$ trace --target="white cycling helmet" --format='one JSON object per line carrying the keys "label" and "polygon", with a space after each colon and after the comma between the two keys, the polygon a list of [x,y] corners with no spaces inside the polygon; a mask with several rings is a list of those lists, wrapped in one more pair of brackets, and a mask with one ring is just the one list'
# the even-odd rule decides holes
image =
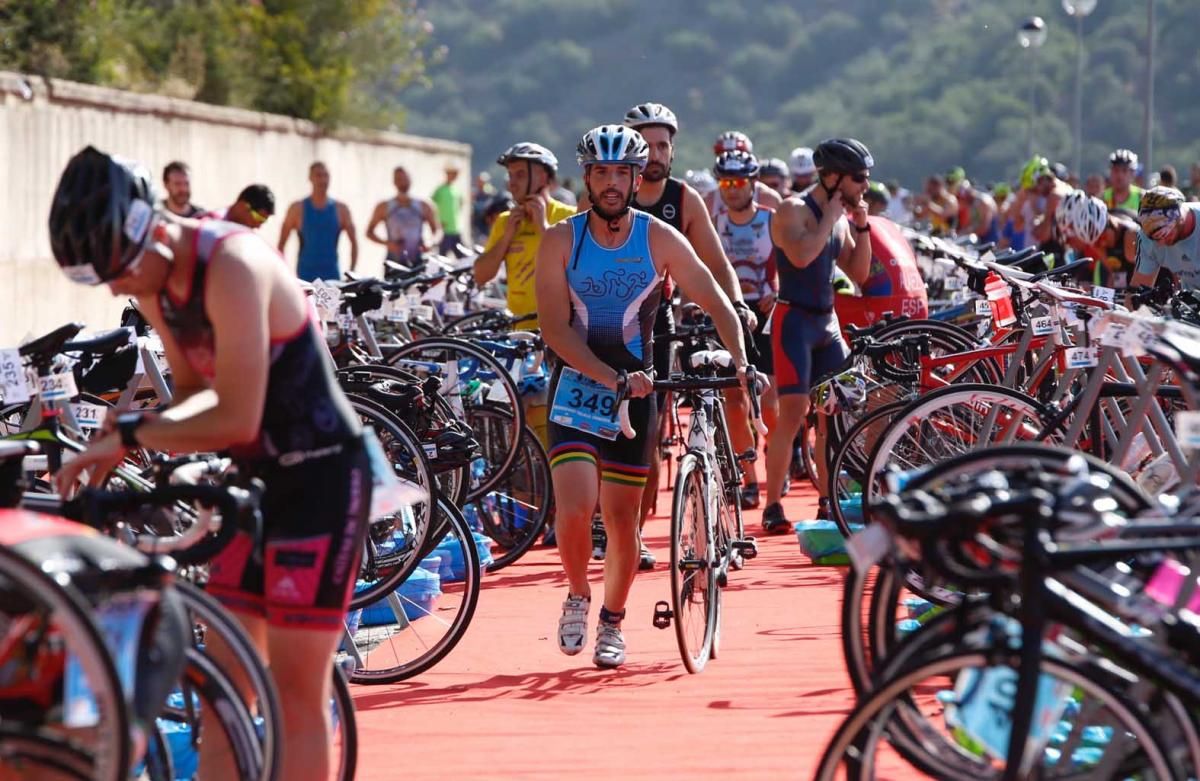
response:
{"label": "white cycling helmet", "polygon": [[1098,240],[1107,226],[1108,209],[1103,200],[1093,196],[1089,196],[1082,190],[1076,189],[1064,197],[1057,207],[1055,218],[1059,233],[1065,237],[1073,236],[1090,245]]}
{"label": "white cycling helmet", "polygon": [[635,129],[621,125],[603,125],[590,130],[580,141],[576,149],[577,161],[581,167],[586,167],[593,164],[613,164],[622,163],[632,165],[641,170],[647,165],[649,154],[649,147],[640,133]]}
{"label": "white cycling helmet", "polygon": [[520,142],[510,147],[497,158],[497,163],[502,166],[514,161],[521,160],[540,163],[552,173],[556,173],[558,168],[558,160],[552,152],[542,145],[532,142]]}
{"label": "white cycling helmet", "polygon": [[648,102],[639,104],[629,109],[624,118],[623,125],[638,130],[644,127],[661,126],[668,128],[672,136],[678,131],[678,122],[676,117],[670,109],[659,103]]}
{"label": "white cycling helmet", "polygon": [[687,183],[693,187],[702,197],[716,191],[718,184],[710,171],[706,169],[686,171],[684,178]]}
{"label": "white cycling helmet", "polygon": [[813,157],[813,149],[806,147],[798,147],[792,150],[790,157],[790,171],[793,176],[803,176],[816,174],[817,170]]}

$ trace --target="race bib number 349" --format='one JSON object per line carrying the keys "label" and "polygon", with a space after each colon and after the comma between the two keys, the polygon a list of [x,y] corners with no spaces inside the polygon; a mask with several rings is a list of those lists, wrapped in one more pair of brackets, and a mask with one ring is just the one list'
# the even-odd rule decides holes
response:
{"label": "race bib number 349", "polygon": [[548,419],[554,423],[598,436],[607,440],[615,440],[619,433],[619,425],[616,419],[616,393],[605,386],[568,367],[563,367]]}

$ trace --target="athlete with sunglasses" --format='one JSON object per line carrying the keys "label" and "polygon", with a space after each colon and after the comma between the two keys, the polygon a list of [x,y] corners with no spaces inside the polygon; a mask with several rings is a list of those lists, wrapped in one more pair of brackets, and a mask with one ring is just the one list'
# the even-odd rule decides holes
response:
{"label": "athlete with sunglasses", "polygon": [[[787,198],[772,220],[771,233],[777,252],[779,292],[771,323],[773,357],[779,406],[777,421],[769,433],[767,459],[767,503],[762,520],[766,533],[787,533],[791,528],[779,503],[792,452],[792,443],[807,417],[812,380],[840,369],[848,353],[834,309],[833,275],[838,266],[860,286],[870,273],[871,253],[866,195],[874,162],[869,150],[856,139],[837,138],[823,141],[813,153],[818,173],[817,185],[806,194]],[[818,472],[824,473],[824,421],[820,421],[816,446]],[[822,496],[819,514],[828,512],[828,497]],[[823,494],[825,482],[820,474],[816,482]]]}

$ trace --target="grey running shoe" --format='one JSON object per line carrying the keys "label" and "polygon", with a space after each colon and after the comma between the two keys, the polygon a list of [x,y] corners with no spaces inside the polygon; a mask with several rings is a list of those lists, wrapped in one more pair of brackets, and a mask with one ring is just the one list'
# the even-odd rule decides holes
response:
{"label": "grey running shoe", "polygon": [[590,601],[589,597],[581,597],[569,595],[563,604],[562,611],[558,626],[558,642],[560,650],[565,654],[571,656],[576,655],[582,651],[586,643],[586,630]]}
{"label": "grey running shoe", "polygon": [[601,621],[598,625],[596,644],[593,659],[595,665],[600,668],[610,669],[621,666],[625,660],[625,642],[619,625]]}

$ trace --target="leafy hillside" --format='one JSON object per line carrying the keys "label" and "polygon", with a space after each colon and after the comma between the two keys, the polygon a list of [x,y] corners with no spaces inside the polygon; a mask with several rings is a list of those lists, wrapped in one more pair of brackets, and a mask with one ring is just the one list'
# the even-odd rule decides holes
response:
{"label": "leafy hillside", "polygon": [[[872,147],[881,174],[915,182],[926,173],[960,164],[977,180],[1012,177],[1027,154],[1027,120],[1031,95],[1040,109],[1036,127],[1037,147],[1053,159],[1071,161],[1076,26],[1057,0],[807,0],[801,3],[760,0],[604,0],[421,0],[433,28],[432,44],[446,47],[446,57],[398,95],[407,110],[408,131],[466,140],[476,148],[476,166],[483,166],[511,142],[526,138],[550,145],[572,176],[574,143],[585,130],[604,121],[619,121],[628,105],[645,100],[663,101],[677,112],[683,125],[675,169],[709,165],[711,140],[723,129],[740,128],[752,135],[758,153],[784,157],[790,148],[836,134],[855,134]],[[1100,170],[1109,151],[1118,145],[1141,149],[1146,4],[1132,0],[1102,0],[1085,25],[1089,61],[1084,87],[1085,171]],[[1155,163],[1173,162],[1182,173],[1200,158],[1200,52],[1193,39],[1200,26],[1200,1],[1158,0]],[[1036,54],[1037,78],[1033,81],[1031,56],[1016,44],[1016,28],[1031,12],[1043,15],[1049,28],[1048,41]]]}

